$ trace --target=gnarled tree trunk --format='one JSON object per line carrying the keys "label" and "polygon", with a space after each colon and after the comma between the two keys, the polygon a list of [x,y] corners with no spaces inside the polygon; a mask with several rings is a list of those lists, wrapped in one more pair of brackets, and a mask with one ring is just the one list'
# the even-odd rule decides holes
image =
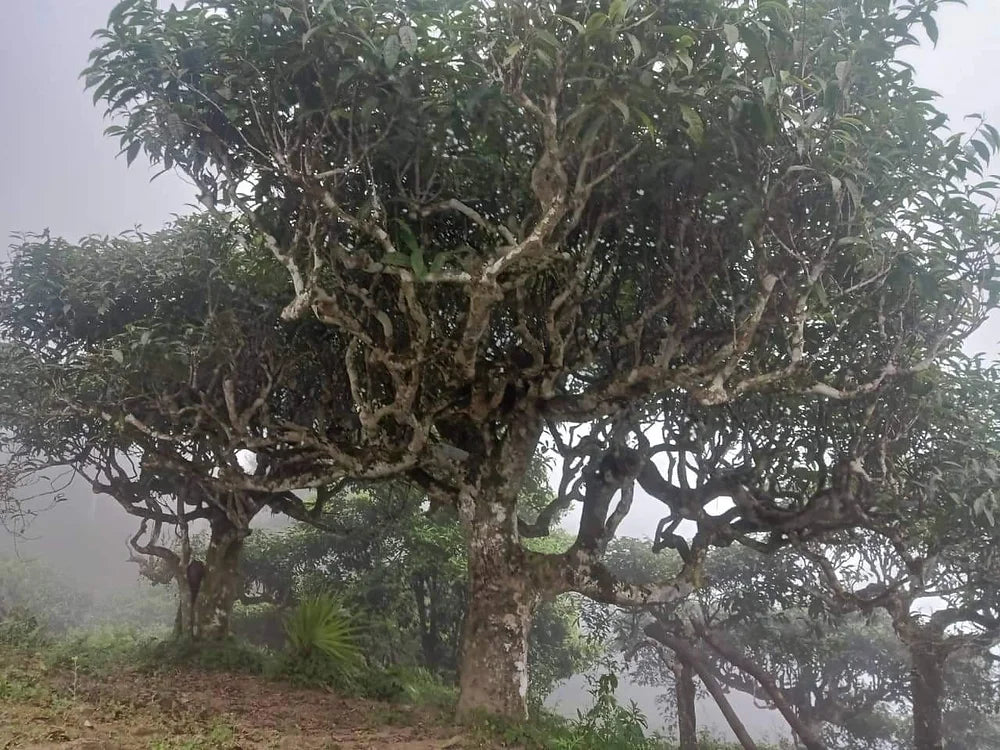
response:
{"label": "gnarled tree trunk", "polygon": [[469,605],[462,635],[459,676],[460,692],[457,710],[460,718],[469,718],[480,711],[520,720],[527,716],[528,660],[528,640],[532,617],[539,599],[524,569],[524,556],[516,535],[508,533],[513,509],[498,501],[479,504],[476,521],[468,532]]}
{"label": "gnarled tree trunk", "polygon": [[466,541],[469,596],[460,652],[458,717],[465,720],[481,712],[515,719],[525,719],[527,714],[528,666],[528,641],[533,613],[541,597],[519,538],[516,500],[538,438],[540,427],[536,419],[526,419],[508,427],[503,442],[495,446],[481,468],[477,479],[460,490],[457,503]]}
{"label": "gnarled tree trunk", "polygon": [[223,516],[212,520],[210,541],[206,554],[204,576],[197,594],[193,599],[194,637],[200,640],[221,640],[229,635],[233,606],[240,592],[240,578],[239,563],[246,531],[238,528]]}
{"label": "gnarled tree trunk", "polygon": [[822,739],[822,723],[814,721],[803,721],[783,693],[772,676],[738,649],[734,648],[722,640],[714,636],[708,629],[696,625],[695,629],[704,642],[720,656],[744,673],[753,677],[764,690],[774,707],[785,719],[794,733],[795,741],[800,741],[807,750],[825,750],[826,746]]}
{"label": "gnarled tree trunk", "polygon": [[942,706],[944,695],[944,655],[941,650],[927,644],[917,644],[910,647],[912,667],[911,679],[914,743],[915,750],[943,750],[943,715]]}

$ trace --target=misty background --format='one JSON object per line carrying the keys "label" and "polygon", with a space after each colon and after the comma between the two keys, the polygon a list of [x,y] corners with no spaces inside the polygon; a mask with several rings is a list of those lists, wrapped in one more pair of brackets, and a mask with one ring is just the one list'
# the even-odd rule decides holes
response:
{"label": "misty background", "polygon": [[[17,233],[49,231],[74,241],[88,234],[115,234],[138,227],[152,232],[175,216],[195,211],[194,187],[172,172],[150,181],[155,172],[141,154],[130,168],[117,156],[117,142],[102,136],[107,123],[78,78],[93,44],[90,34],[104,23],[116,0],[0,0],[4,15],[0,46],[0,263]],[[16,556],[45,563],[81,592],[101,596],[149,585],[138,581],[135,565],[128,562],[126,540],[138,527],[110,498],[93,495],[85,484],[76,481],[64,492],[67,501],[37,517],[21,538],[0,531],[0,557]],[[950,116],[950,127],[959,131],[971,125],[964,117],[975,112],[1000,125],[1000,87],[995,70],[1000,62],[1000,7],[995,0],[969,0],[969,7],[947,4],[937,18],[941,37],[935,50],[927,40],[904,56],[916,68],[918,83],[941,94],[938,106]],[[620,529],[621,535],[650,537],[661,515],[651,498],[638,498],[631,514]],[[756,734],[774,736],[779,730],[767,714],[754,710],[750,697],[734,696],[734,704]],[[646,712],[653,728],[659,728],[657,691],[626,683],[619,694],[625,700],[635,699]],[[970,350],[995,356],[1000,349],[1000,321],[993,320],[970,341]],[[554,699],[570,712],[584,703],[585,682],[576,678],[557,690]],[[720,726],[717,708],[703,704],[698,707],[707,724]],[[272,525],[276,522],[263,513],[258,524]]]}

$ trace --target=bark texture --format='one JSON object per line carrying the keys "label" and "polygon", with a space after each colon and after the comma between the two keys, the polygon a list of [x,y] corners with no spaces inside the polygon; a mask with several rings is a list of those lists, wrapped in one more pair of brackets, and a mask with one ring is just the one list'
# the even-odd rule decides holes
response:
{"label": "bark texture", "polygon": [[233,606],[240,592],[240,577],[239,564],[245,533],[225,520],[215,520],[212,524],[211,536],[205,559],[205,574],[193,605],[194,637],[200,640],[221,640],[229,636]]}
{"label": "bark texture", "polygon": [[693,666],[689,663],[678,658],[673,665],[677,706],[679,743],[678,750],[698,750],[696,703],[696,691]]}
{"label": "bark texture", "polygon": [[501,442],[494,443],[476,478],[460,490],[457,503],[467,546],[469,602],[463,630],[460,656],[458,718],[464,721],[482,712],[517,720],[527,718],[528,664],[528,640],[533,613],[540,599],[539,584],[519,537],[517,510],[517,496],[537,442],[541,426],[535,418],[514,422]]}
{"label": "bark texture", "polygon": [[944,659],[937,649],[926,645],[911,646],[912,673],[911,677],[914,741],[915,750],[943,750],[943,714],[942,705],[944,693]]}
{"label": "bark texture", "polygon": [[480,514],[482,522],[476,524],[470,536],[468,565],[469,583],[469,607],[463,629],[460,669],[460,694],[457,711],[460,718],[470,718],[481,711],[516,719],[527,718],[528,663],[528,640],[533,613],[538,599],[524,570],[522,549],[512,549],[509,537],[500,530],[505,524],[505,510],[499,503]]}

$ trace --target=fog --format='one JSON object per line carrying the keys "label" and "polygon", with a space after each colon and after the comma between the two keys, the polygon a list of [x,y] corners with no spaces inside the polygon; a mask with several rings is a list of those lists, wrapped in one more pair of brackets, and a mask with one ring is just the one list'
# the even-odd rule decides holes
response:
{"label": "fog", "polygon": [[[153,170],[139,157],[130,169],[117,155],[116,143],[101,135],[106,123],[100,110],[94,107],[78,76],[92,46],[90,31],[102,25],[115,0],[4,0],[4,26],[0,40],[0,100],[3,104],[0,137],[0,233],[6,239],[18,232],[48,230],[73,240],[89,233],[114,234],[137,226],[152,230],[192,207],[194,189],[170,172],[150,182]],[[136,523],[109,498],[95,496],[83,482],[74,482],[65,493],[66,502],[38,517],[23,536],[0,535],[0,556],[16,555],[45,562],[82,590],[102,595],[136,585],[136,568],[127,561],[126,538],[135,531]],[[921,84],[942,94],[940,105],[949,115],[955,128],[963,128],[963,116],[975,111],[1000,124],[1000,91],[992,69],[1000,57],[1000,32],[994,0],[970,0],[968,9],[948,4],[939,15],[940,41],[935,51],[927,44],[906,56],[916,66]],[[655,502],[641,497],[620,531],[625,535],[650,536],[659,517]],[[997,353],[1000,325],[993,320],[969,342],[972,350]],[[637,700],[655,719],[655,692],[626,684],[621,694]],[[557,693],[557,698],[571,708],[577,704],[581,686],[578,681]],[[771,720],[762,716],[758,728],[764,730]],[[749,699],[737,703],[749,712]]]}

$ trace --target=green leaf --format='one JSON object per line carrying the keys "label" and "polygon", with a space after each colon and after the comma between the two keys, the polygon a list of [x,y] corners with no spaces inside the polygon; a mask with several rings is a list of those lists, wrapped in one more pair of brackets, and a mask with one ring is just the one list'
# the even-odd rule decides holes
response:
{"label": "green leaf", "polygon": [[862,201],[862,194],[860,189],[856,182],[852,179],[844,176],[843,181],[849,193],[856,208],[860,208]]}
{"label": "green leaf", "polygon": [[590,35],[595,33],[604,27],[608,23],[609,19],[608,15],[603,13],[598,12],[591,15],[588,19],[586,25],[586,33]]}
{"label": "green leaf", "polygon": [[769,102],[773,102],[777,95],[778,89],[778,84],[777,79],[772,76],[765,77],[762,82],[765,101]]}
{"label": "green leaf", "polygon": [[424,258],[422,249],[418,247],[413,252],[410,257],[411,267],[418,279],[424,279],[427,275],[427,269]]}
{"label": "green leaf", "polygon": [[124,356],[123,352],[119,349],[115,349],[110,352],[112,357],[120,366],[124,361]]}
{"label": "green leaf", "polygon": [[655,137],[657,131],[655,123],[649,115],[641,110],[635,109],[634,111],[637,118],[643,125],[651,137]]}
{"label": "green leaf", "polygon": [[739,42],[740,38],[739,28],[732,24],[723,24],[723,31],[727,41],[730,46],[734,46]]}
{"label": "green leaf", "polygon": [[128,9],[137,4],[139,0],[122,0],[114,6],[110,12],[108,20],[108,25],[113,26],[121,20]]}
{"label": "green leaf", "polygon": [[142,146],[142,142],[137,140],[131,143],[126,152],[127,165],[131,165],[137,156]]}
{"label": "green leaf", "polygon": [[924,13],[921,18],[925,30],[934,47],[936,47],[939,35],[938,27],[935,18],[929,13]]}
{"label": "green leaf", "polygon": [[767,16],[783,27],[792,23],[793,19],[790,9],[784,3],[773,0],[766,0],[768,1],[758,3],[758,11]]}
{"label": "green leaf", "polygon": [[625,122],[628,122],[630,118],[630,111],[628,106],[625,102],[618,98],[610,97],[611,102],[618,110],[621,114]]}
{"label": "green leaf", "polygon": [[515,42],[507,47],[505,57],[503,61],[503,65],[508,65],[517,55],[522,50],[524,46],[522,42]]}
{"label": "green leaf", "polygon": [[689,75],[692,74],[694,62],[686,50],[683,49],[676,52],[675,55],[680,62],[684,65]]}
{"label": "green leaf", "polygon": [[608,11],[608,16],[611,22],[617,23],[623,20],[627,11],[628,5],[626,0],[613,0]]}
{"label": "green leaf", "polygon": [[401,26],[398,32],[398,35],[403,49],[411,56],[416,53],[418,41],[417,35],[414,29],[409,26]]}
{"label": "green leaf", "polygon": [[406,254],[398,252],[389,252],[384,255],[382,259],[383,263],[390,265],[411,268],[411,263],[410,256]]}
{"label": "green leaf", "polygon": [[685,122],[687,134],[695,144],[699,145],[703,144],[705,128],[704,123],[700,115],[691,107],[681,103],[680,108],[682,118]]}
{"label": "green leaf", "polygon": [[544,29],[535,29],[533,33],[533,37],[539,40],[556,50],[560,50],[562,46],[556,37],[550,32]]}
{"label": "green leaf", "polygon": [[840,179],[833,175],[829,175],[830,180],[834,199],[839,199],[840,195],[842,191],[843,184]]}
{"label": "green leaf", "polygon": [[626,33],[625,35],[632,47],[633,51],[633,58],[631,62],[633,64],[641,57],[642,51],[642,47],[641,43],[637,37],[630,33]]}
{"label": "green leaf", "polygon": [[384,42],[382,53],[383,59],[387,67],[391,69],[395,67],[398,61],[401,48],[400,41],[398,35],[392,33]]}
{"label": "green leaf", "polygon": [[572,18],[562,15],[557,14],[557,18],[571,25],[576,30],[578,34],[584,34],[585,30],[584,26],[578,21]]}
{"label": "green leaf", "polygon": [[995,127],[987,123],[983,123],[982,128],[986,132],[986,137],[993,149],[1000,149],[1000,134]]}
{"label": "green leaf", "polygon": [[974,150],[984,162],[989,162],[991,157],[991,152],[989,147],[983,142],[979,140],[972,140],[970,144]]}
{"label": "green leaf", "polygon": [[752,59],[757,63],[758,67],[762,72],[770,69],[770,58],[766,41],[763,34],[759,29],[748,26],[742,26],[740,32],[740,38],[746,45]]}
{"label": "green leaf", "polygon": [[846,236],[841,238],[837,241],[837,245],[842,246],[846,246],[865,245],[869,244],[865,238],[857,236]]}
{"label": "green leaf", "polygon": [[430,266],[430,272],[433,274],[440,273],[451,254],[447,252],[442,252],[435,255]]}
{"label": "green leaf", "polygon": [[416,236],[407,223],[402,220],[397,220],[397,223],[400,228],[400,234],[404,243],[409,251],[412,253],[419,251],[420,247]]}

